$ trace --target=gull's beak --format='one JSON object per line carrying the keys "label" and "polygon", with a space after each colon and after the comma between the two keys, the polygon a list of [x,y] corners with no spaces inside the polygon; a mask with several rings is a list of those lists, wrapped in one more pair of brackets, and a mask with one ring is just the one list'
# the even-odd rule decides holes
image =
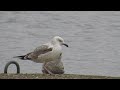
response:
{"label": "gull's beak", "polygon": [[64,43],[61,45],[66,45],[64,46],[68,47],[68,45]]}

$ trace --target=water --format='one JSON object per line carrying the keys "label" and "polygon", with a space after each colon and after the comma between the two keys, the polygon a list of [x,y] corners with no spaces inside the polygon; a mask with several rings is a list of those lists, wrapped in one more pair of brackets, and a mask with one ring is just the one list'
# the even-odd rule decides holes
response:
{"label": "water", "polygon": [[[20,64],[21,72],[22,73],[41,73],[42,65],[41,63],[35,63],[31,61],[22,61],[18,59],[13,58],[13,56],[21,55],[30,52],[40,45],[47,42],[48,40],[57,35],[63,37],[68,44],[70,48],[63,47],[63,56],[62,60],[64,64],[65,69],[65,73],[72,74],[80,74],[99,75],[116,76],[120,76],[120,12],[118,11],[64,11],[32,11],[0,11],[0,73],[3,73],[5,64],[9,61],[15,60],[16,61]],[[11,73],[15,73],[16,69],[14,65],[10,65],[9,68],[8,72]]]}

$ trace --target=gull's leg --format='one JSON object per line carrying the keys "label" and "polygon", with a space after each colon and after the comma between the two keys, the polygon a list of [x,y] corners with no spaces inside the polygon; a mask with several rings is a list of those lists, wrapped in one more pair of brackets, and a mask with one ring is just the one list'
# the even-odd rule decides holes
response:
{"label": "gull's leg", "polygon": [[43,66],[44,70],[43,73],[50,74],[52,75],[53,73],[44,66],[46,65]]}

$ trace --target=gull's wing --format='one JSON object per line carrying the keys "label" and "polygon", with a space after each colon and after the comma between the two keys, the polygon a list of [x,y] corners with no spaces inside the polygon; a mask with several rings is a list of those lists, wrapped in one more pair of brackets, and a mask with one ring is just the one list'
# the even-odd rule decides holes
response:
{"label": "gull's wing", "polygon": [[53,50],[53,48],[51,46],[50,49],[48,45],[42,45],[38,47],[34,50],[34,51],[22,56],[15,56],[23,60],[27,60],[25,59],[30,60],[37,59],[40,54],[44,54],[49,52]]}
{"label": "gull's wing", "polygon": [[50,49],[48,45],[42,45],[38,47],[34,50],[34,52],[32,53],[37,54],[44,54],[50,51],[52,51],[53,48],[51,46]]}

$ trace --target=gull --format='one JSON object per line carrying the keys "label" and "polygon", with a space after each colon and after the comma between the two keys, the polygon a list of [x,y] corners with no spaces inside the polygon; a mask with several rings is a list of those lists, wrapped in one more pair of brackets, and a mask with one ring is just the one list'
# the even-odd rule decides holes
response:
{"label": "gull", "polygon": [[61,60],[62,54],[61,55],[58,59],[57,59],[53,61],[47,62],[43,64],[42,69],[43,74],[64,74],[64,68],[63,64]]}
{"label": "gull", "polygon": [[27,55],[15,56],[15,58],[18,58],[22,60],[30,60],[37,63],[44,63],[44,65],[48,62],[52,61],[59,60],[62,54],[62,45],[65,45],[67,48],[68,46],[69,45],[65,44],[64,39],[59,36],[56,36],[51,39],[53,40],[49,40],[51,41],[38,47],[32,52],[25,54]]}

